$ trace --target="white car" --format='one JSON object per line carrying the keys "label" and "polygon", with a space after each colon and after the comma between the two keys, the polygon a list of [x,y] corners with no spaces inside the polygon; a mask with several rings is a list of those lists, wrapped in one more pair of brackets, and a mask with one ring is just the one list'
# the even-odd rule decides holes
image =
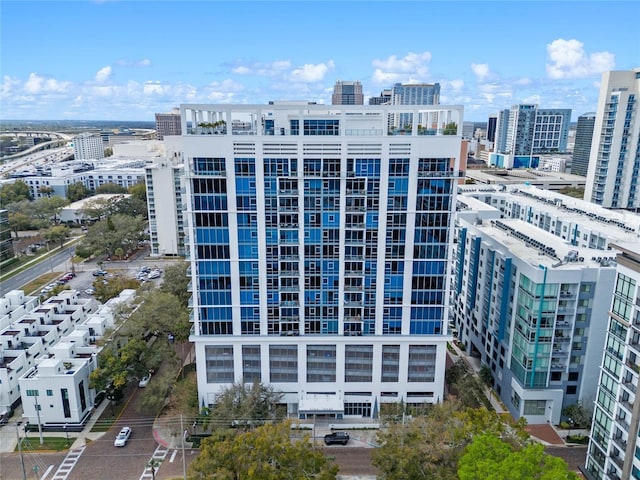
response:
{"label": "white car", "polygon": [[131,435],[131,428],[129,427],[123,427],[120,431],[116,437],[114,441],[114,446],[119,447],[124,447],[126,444]]}
{"label": "white car", "polygon": [[151,377],[151,373],[147,373],[139,382],[139,388],[143,388],[147,386],[149,382]]}
{"label": "white car", "polygon": [[153,279],[160,278],[161,274],[161,271],[157,270],[154,270],[148,274],[148,279]]}

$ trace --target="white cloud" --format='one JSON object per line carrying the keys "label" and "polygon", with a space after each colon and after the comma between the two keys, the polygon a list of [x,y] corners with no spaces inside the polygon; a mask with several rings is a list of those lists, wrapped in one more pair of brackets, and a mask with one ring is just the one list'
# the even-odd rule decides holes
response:
{"label": "white cloud", "polygon": [[476,75],[478,81],[483,82],[489,78],[491,74],[488,64],[478,64],[472,63],[471,68],[472,72]]}
{"label": "white cloud", "polygon": [[597,52],[589,54],[585,52],[583,43],[575,39],[568,40],[562,39],[556,39],[552,43],[547,45],[547,54],[551,63],[546,64],[547,76],[553,79],[574,78],[582,78],[601,74],[603,71],[612,70],[615,64],[615,58],[614,54],[607,52]]}
{"label": "white cloud", "polygon": [[65,93],[70,84],[69,82],[63,82],[52,78],[39,75],[35,73],[31,73],[27,81],[24,86],[24,91],[29,94]]}
{"label": "white cloud", "polygon": [[465,84],[464,85],[464,80],[460,79],[456,79],[452,80],[443,82],[443,88],[448,89],[450,89],[454,91],[459,91],[463,89]]}
{"label": "white cloud", "polygon": [[97,72],[94,78],[95,82],[99,83],[103,83],[107,81],[111,78],[112,71],[112,67],[110,66],[105,66]]}
{"label": "white cloud", "polygon": [[259,62],[244,64],[241,62],[237,62],[236,66],[230,68],[232,73],[240,75],[256,75],[269,77],[282,75],[283,73],[292,68],[291,62],[287,60],[279,60],[277,61],[267,63]]}
{"label": "white cloud", "polygon": [[20,79],[6,75],[2,78],[2,83],[0,83],[0,95],[4,96],[9,95],[13,93],[14,89],[20,85]]}
{"label": "white cloud", "polygon": [[146,67],[151,66],[152,63],[150,59],[143,59],[138,60],[120,59],[115,62],[118,66],[127,67]]}
{"label": "white cloud", "polygon": [[335,66],[332,60],[328,61],[330,62],[317,64],[306,64],[301,67],[294,69],[291,73],[291,80],[297,81],[305,83],[312,82],[318,82],[323,80],[325,76],[329,71],[333,70]]}
{"label": "white cloud", "polygon": [[410,52],[400,59],[394,54],[385,59],[374,59],[371,64],[375,69],[372,77],[374,82],[380,84],[386,84],[407,81],[414,81],[416,82],[428,80],[429,76],[428,65],[431,59],[431,52],[416,53]]}

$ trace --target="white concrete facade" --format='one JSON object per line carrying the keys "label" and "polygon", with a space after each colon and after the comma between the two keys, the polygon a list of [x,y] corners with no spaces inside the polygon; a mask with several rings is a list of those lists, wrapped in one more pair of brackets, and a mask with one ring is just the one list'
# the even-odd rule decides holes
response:
{"label": "white concrete facade", "polygon": [[557,424],[562,420],[561,409],[578,402],[589,406],[595,398],[597,379],[591,372],[600,364],[608,305],[600,300],[609,296],[615,277],[615,262],[600,262],[594,259],[602,251],[572,246],[551,234],[519,220],[493,219],[472,223],[458,215],[457,257],[452,301],[456,334],[469,354],[478,355],[493,375],[493,387],[515,419],[523,417],[531,424],[550,423]]}
{"label": "white concrete facade", "polygon": [[640,133],[640,67],[629,71],[611,71],[603,73],[600,85],[600,90],[591,146],[584,199],[608,208],[619,209],[640,210],[640,191],[638,187],[638,179],[640,175],[640,144],[638,140]]}
{"label": "white concrete facade", "polygon": [[[414,333],[420,323],[413,315],[424,305],[422,300],[411,303],[413,268],[442,268],[442,283],[436,289],[443,293],[449,288],[445,264],[451,260],[451,245],[445,241],[437,259],[428,255],[414,259],[414,235],[419,236],[416,217],[433,216],[442,230],[442,241],[449,237],[456,182],[459,176],[462,108],[445,106],[326,106],[289,103],[285,105],[182,105],[184,156],[187,173],[187,211],[193,282],[194,334],[200,403],[213,404],[215,395],[233,382],[257,379],[282,392],[290,415],[376,416],[382,403],[402,401],[409,405],[439,402],[443,397],[447,335],[447,300],[442,297],[442,315],[432,333]],[[441,211],[423,212],[417,204],[433,182],[443,185]],[[391,223],[406,214],[402,229],[407,234],[401,250],[393,248],[382,232],[399,235]],[[229,235],[229,260],[224,251],[207,258],[211,235]],[[401,133],[389,127],[389,118],[414,118],[412,128]],[[393,266],[398,293],[389,293],[384,265]],[[442,160],[442,170],[425,171],[418,168],[426,158]],[[252,127],[238,132],[220,125],[232,125],[236,114]],[[211,289],[224,291],[225,304],[211,303]],[[325,248],[329,256],[316,258],[304,246]],[[443,128],[452,121],[458,125],[458,135],[443,135]],[[208,187],[223,190],[207,192],[210,209],[200,206]],[[406,170],[389,172],[394,159],[406,166]],[[228,267],[230,274],[210,275],[207,270]],[[203,228],[205,222],[222,222],[221,229]],[[308,400],[311,396],[328,399],[324,405]],[[393,209],[395,202],[408,202],[401,212]],[[252,269],[252,283],[243,283],[249,278],[242,268]],[[308,278],[319,279],[317,288],[306,282]],[[241,223],[250,220],[252,236]],[[398,315],[396,322],[389,321],[388,314]],[[277,274],[270,268],[278,263]],[[365,272],[365,263],[374,270]],[[310,412],[305,405],[315,405]]]}
{"label": "white concrete facade", "polygon": [[170,161],[165,159],[157,162],[146,168],[146,182],[150,237],[151,251],[151,256],[178,255],[184,255],[184,235],[183,212],[184,208],[182,197],[184,170],[184,165],[175,165]]}

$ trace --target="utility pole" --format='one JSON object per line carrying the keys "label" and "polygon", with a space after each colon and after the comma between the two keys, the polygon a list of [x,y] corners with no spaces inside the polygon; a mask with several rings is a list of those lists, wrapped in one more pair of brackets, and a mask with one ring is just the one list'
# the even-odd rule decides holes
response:
{"label": "utility pole", "polygon": [[182,414],[180,415],[181,441],[182,458],[183,468],[183,480],[187,480],[186,471],[185,449],[185,435],[186,431],[184,430],[183,421],[183,416]]}
{"label": "utility pole", "polygon": [[38,395],[35,395],[35,403],[38,426],[39,433],[40,445],[44,445],[43,437],[42,426],[40,418],[40,407],[38,401]]}
{"label": "utility pole", "polygon": [[21,463],[23,476],[23,480],[27,480],[25,467],[23,454],[21,446],[21,441],[19,433],[19,425],[20,424],[16,423],[16,431],[18,442],[18,447]]}

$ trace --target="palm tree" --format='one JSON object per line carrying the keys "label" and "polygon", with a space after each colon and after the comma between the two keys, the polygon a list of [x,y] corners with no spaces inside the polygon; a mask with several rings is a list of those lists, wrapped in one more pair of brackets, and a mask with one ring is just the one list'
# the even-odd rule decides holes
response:
{"label": "palm tree", "polygon": [[152,480],[155,480],[155,475],[157,468],[161,465],[161,461],[153,458],[148,462],[147,466],[151,469],[152,476]]}

